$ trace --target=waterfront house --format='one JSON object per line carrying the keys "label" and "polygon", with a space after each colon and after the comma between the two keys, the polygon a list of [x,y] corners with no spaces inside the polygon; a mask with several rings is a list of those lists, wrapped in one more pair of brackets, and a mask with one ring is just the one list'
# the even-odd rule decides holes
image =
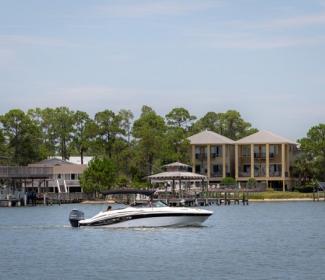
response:
{"label": "waterfront house", "polygon": [[294,179],[292,175],[292,168],[295,157],[297,153],[297,143],[268,131],[260,131],[236,141],[235,148],[235,177],[237,181],[245,184],[250,178],[254,178],[258,182],[266,181],[266,185],[278,190],[281,189],[284,191],[291,188]]}
{"label": "waterfront house", "polygon": [[81,192],[81,189],[79,179],[80,176],[87,167],[87,165],[83,164],[76,164],[63,160],[56,158],[50,158],[34,164],[29,164],[28,167],[33,168],[37,167],[40,168],[48,167],[51,171],[45,183],[40,186],[47,188],[47,191],[54,192],[64,193],[77,192]]}
{"label": "waterfront house", "polygon": [[191,148],[191,152],[192,166],[193,172],[195,172],[202,175],[207,176],[210,183],[216,182],[216,183],[220,182],[223,178],[228,177],[235,177],[234,160],[235,162],[234,155],[235,141],[228,138],[217,133],[210,131],[206,130],[187,138],[190,142]]}

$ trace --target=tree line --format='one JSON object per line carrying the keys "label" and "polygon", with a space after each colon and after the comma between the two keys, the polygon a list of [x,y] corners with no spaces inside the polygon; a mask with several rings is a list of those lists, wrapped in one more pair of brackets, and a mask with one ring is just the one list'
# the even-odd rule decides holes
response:
{"label": "tree line", "polygon": [[[82,163],[84,155],[94,156],[105,161],[106,165],[97,161],[98,168],[108,168],[113,175],[114,179],[110,178],[110,182],[141,182],[145,176],[158,171],[161,165],[178,160],[190,164],[190,153],[188,137],[205,129],[211,130],[234,140],[247,136],[258,131],[250,123],[245,121],[237,111],[231,110],[222,113],[214,112],[209,112],[199,119],[184,108],[173,108],[166,116],[161,116],[148,106],[143,106],[139,117],[135,119],[133,114],[130,110],[122,109],[117,112],[108,109],[98,112],[92,118],[87,112],[71,110],[67,107],[49,108],[34,108],[25,112],[19,109],[13,109],[0,116],[0,164],[26,165],[53,156],[59,156],[66,160],[71,156],[80,156]],[[325,125],[321,124],[310,129],[306,137],[300,140],[302,154],[298,157],[295,171],[302,182],[308,182],[314,178],[323,178],[325,167]],[[91,185],[95,182],[84,182],[85,185]]]}

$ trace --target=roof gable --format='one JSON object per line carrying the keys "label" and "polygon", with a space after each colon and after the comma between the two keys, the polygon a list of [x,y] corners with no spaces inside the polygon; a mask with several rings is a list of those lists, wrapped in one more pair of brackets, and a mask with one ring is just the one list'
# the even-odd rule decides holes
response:
{"label": "roof gable", "polygon": [[284,137],[275,134],[269,131],[263,130],[257,132],[253,134],[236,141],[236,143],[241,144],[288,144],[292,144],[297,145],[297,143]]}
{"label": "roof gable", "polygon": [[217,133],[210,131],[206,130],[187,138],[191,144],[235,144],[235,141],[232,140],[228,138]]}
{"label": "roof gable", "polygon": [[55,166],[67,165],[71,165],[73,164],[67,161],[56,158],[49,158],[51,159],[46,159],[34,164],[31,165],[35,165],[52,166],[50,167]]}

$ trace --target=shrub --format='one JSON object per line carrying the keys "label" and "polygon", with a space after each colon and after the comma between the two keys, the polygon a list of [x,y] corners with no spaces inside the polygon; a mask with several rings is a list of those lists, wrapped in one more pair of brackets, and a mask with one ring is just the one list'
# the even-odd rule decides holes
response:
{"label": "shrub", "polygon": [[236,186],[237,182],[236,181],[233,177],[225,177],[221,182],[222,185],[229,186]]}

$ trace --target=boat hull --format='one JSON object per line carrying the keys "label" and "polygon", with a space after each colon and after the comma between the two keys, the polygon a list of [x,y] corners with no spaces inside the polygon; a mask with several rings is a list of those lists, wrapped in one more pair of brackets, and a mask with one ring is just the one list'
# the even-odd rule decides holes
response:
{"label": "boat hull", "polygon": [[176,227],[195,226],[199,226],[210,216],[201,215],[199,216],[181,216],[149,217],[136,219],[132,219],[115,223],[108,225],[103,226],[105,227],[114,228],[145,227]]}
{"label": "boat hull", "polygon": [[[168,227],[172,226],[176,227],[185,226],[197,226],[202,224],[213,212],[207,210],[183,208],[172,208],[168,207],[158,208],[142,208],[138,209],[133,207],[120,210],[107,211],[98,213],[97,215],[91,218],[78,221],[78,226],[107,227]],[[71,225],[74,226],[74,221],[70,221]],[[81,216],[79,212],[77,217]],[[72,217],[76,216],[73,213]]]}

